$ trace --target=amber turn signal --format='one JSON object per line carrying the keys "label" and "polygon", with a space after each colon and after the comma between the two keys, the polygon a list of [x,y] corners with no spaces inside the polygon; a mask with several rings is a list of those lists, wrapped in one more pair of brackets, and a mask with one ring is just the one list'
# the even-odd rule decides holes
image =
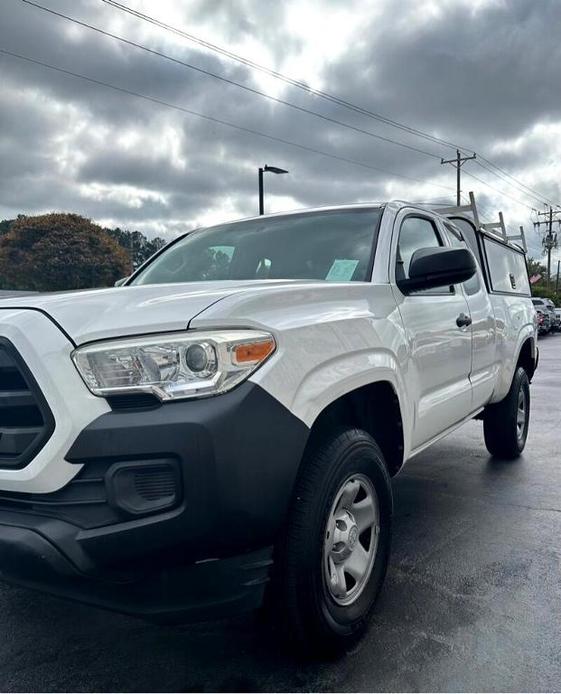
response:
{"label": "amber turn signal", "polygon": [[274,340],[271,338],[266,340],[262,340],[257,342],[245,343],[236,345],[233,350],[234,356],[234,362],[237,364],[260,363],[270,355],[274,350],[276,346]]}

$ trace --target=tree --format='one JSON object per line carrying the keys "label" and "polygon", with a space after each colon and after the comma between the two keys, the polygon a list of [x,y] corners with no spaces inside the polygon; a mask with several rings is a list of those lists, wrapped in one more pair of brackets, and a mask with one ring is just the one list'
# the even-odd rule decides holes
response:
{"label": "tree", "polygon": [[126,253],[116,241],[103,229],[89,220],[76,214],[51,213],[38,216],[20,216],[10,224],[9,230],[0,236],[0,288],[22,290],[52,291],[114,285],[115,281],[129,273],[130,262]]}
{"label": "tree", "polygon": [[531,277],[536,275],[540,275],[545,279],[547,275],[547,268],[542,262],[531,257],[527,257],[528,272]]}
{"label": "tree", "polygon": [[133,268],[137,268],[156,252],[165,245],[165,241],[159,237],[152,239],[148,239],[145,235],[138,231],[133,231],[123,230],[118,227],[114,229],[109,228],[105,229],[108,234],[119,243],[119,244],[127,253],[132,262]]}
{"label": "tree", "polygon": [[534,276],[541,276],[540,279],[533,283],[531,289],[533,297],[550,298],[558,307],[561,302],[561,292],[557,293],[555,290],[556,286],[556,274],[553,274],[550,279],[550,289],[547,288],[547,267],[541,262],[530,257],[527,258],[528,270],[530,278]]}
{"label": "tree", "polygon": [[0,221],[0,238],[7,233],[10,229],[15,220],[11,219],[12,220],[4,220]]}

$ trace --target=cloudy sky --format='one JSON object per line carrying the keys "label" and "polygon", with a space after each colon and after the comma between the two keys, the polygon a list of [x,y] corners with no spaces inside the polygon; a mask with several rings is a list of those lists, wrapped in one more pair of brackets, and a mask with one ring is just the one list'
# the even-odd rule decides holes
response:
{"label": "cloudy sky", "polygon": [[[0,48],[158,100],[153,102],[0,53],[0,219],[52,210],[79,212],[105,225],[133,228],[170,238],[192,226],[251,215],[257,212],[257,166],[271,164],[291,170],[288,176],[265,176],[267,212],[356,201],[400,198],[415,201],[455,199],[455,170],[440,164],[440,157],[455,157],[455,149],[417,136],[308,93],[99,0],[37,0],[43,6],[272,97],[268,99],[48,13],[20,0],[0,0]],[[473,191],[488,220],[502,210],[512,231],[524,223],[535,256],[539,251],[539,239],[532,228],[533,208],[543,209],[544,201],[561,202],[559,166],[561,159],[561,1],[555,0],[346,0],[118,0],[129,7],[211,43],[358,106],[478,153],[539,194],[534,194],[501,173],[499,178],[472,160],[463,166],[463,192]],[[186,109],[285,141],[279,142],[180,111]],[[353,127],[345,127],[272,100],[279,99]],[[407,148],[373,136],[397,140]]]}

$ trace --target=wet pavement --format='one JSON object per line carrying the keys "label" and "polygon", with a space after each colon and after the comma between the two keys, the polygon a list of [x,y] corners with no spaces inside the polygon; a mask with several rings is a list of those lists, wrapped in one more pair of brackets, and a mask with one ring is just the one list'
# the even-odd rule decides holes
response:
{"label": "wet pavement", "polygon": [[524,457],[509,463],[491,459],[484,448],[481,424],[473,421],[409,463],[394,482],[396,505],[393,557],[369,634],[353,652],[334,663],[302,665],[280,651],[252,616],[188,627],[159,627],[0,583],[0,691],[9,691],[364,691],[443,690],[466,691],[559,691],[561,687],[561,333],[540,339],[541,362],[532,387],[532,413],[529,439]]}

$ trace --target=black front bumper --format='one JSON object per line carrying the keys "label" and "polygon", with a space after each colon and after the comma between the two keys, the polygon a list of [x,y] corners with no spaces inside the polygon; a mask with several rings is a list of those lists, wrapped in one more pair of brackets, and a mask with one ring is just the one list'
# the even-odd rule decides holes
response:
{"label": "black front bumper", "polygon": [[[5,494],[0,499],[0,576],[6,580],[103,607],[159,620],[199,620],[255,607],[260,603],[272,562],[272,549],[285,519],[295,477],[308,435],[307,427],[261,388],[247,382],[231,392],[215,398],[166,404],[155,408],[114,411],[101,416],[79,435],[66,460],[84,465],[74,482],[52,496]],[[100,490],[111,485],[116,468],[146,464],[170,460],[177,468],[177,493],[172,507],[152,512],[127,513],[128,506],[109,492],[101,499]],[[95,483],[95,499],[82,491]]]}
{"label": "black front bumper", "polygon": [[3,514],[0,535],[1,579],[66,598],[160,622],[187,622],[221,617],[258,607],[261,602],[272,563],[272,547],[229,558],[211,560],[184,566],[162,567],[149,573],[98,577],[84,572],[39,530],[40,522],[33,528],[29,526],[34,520],[28,516],[26,527],[10,523],[22,522],[16,517],[12,519]]}

